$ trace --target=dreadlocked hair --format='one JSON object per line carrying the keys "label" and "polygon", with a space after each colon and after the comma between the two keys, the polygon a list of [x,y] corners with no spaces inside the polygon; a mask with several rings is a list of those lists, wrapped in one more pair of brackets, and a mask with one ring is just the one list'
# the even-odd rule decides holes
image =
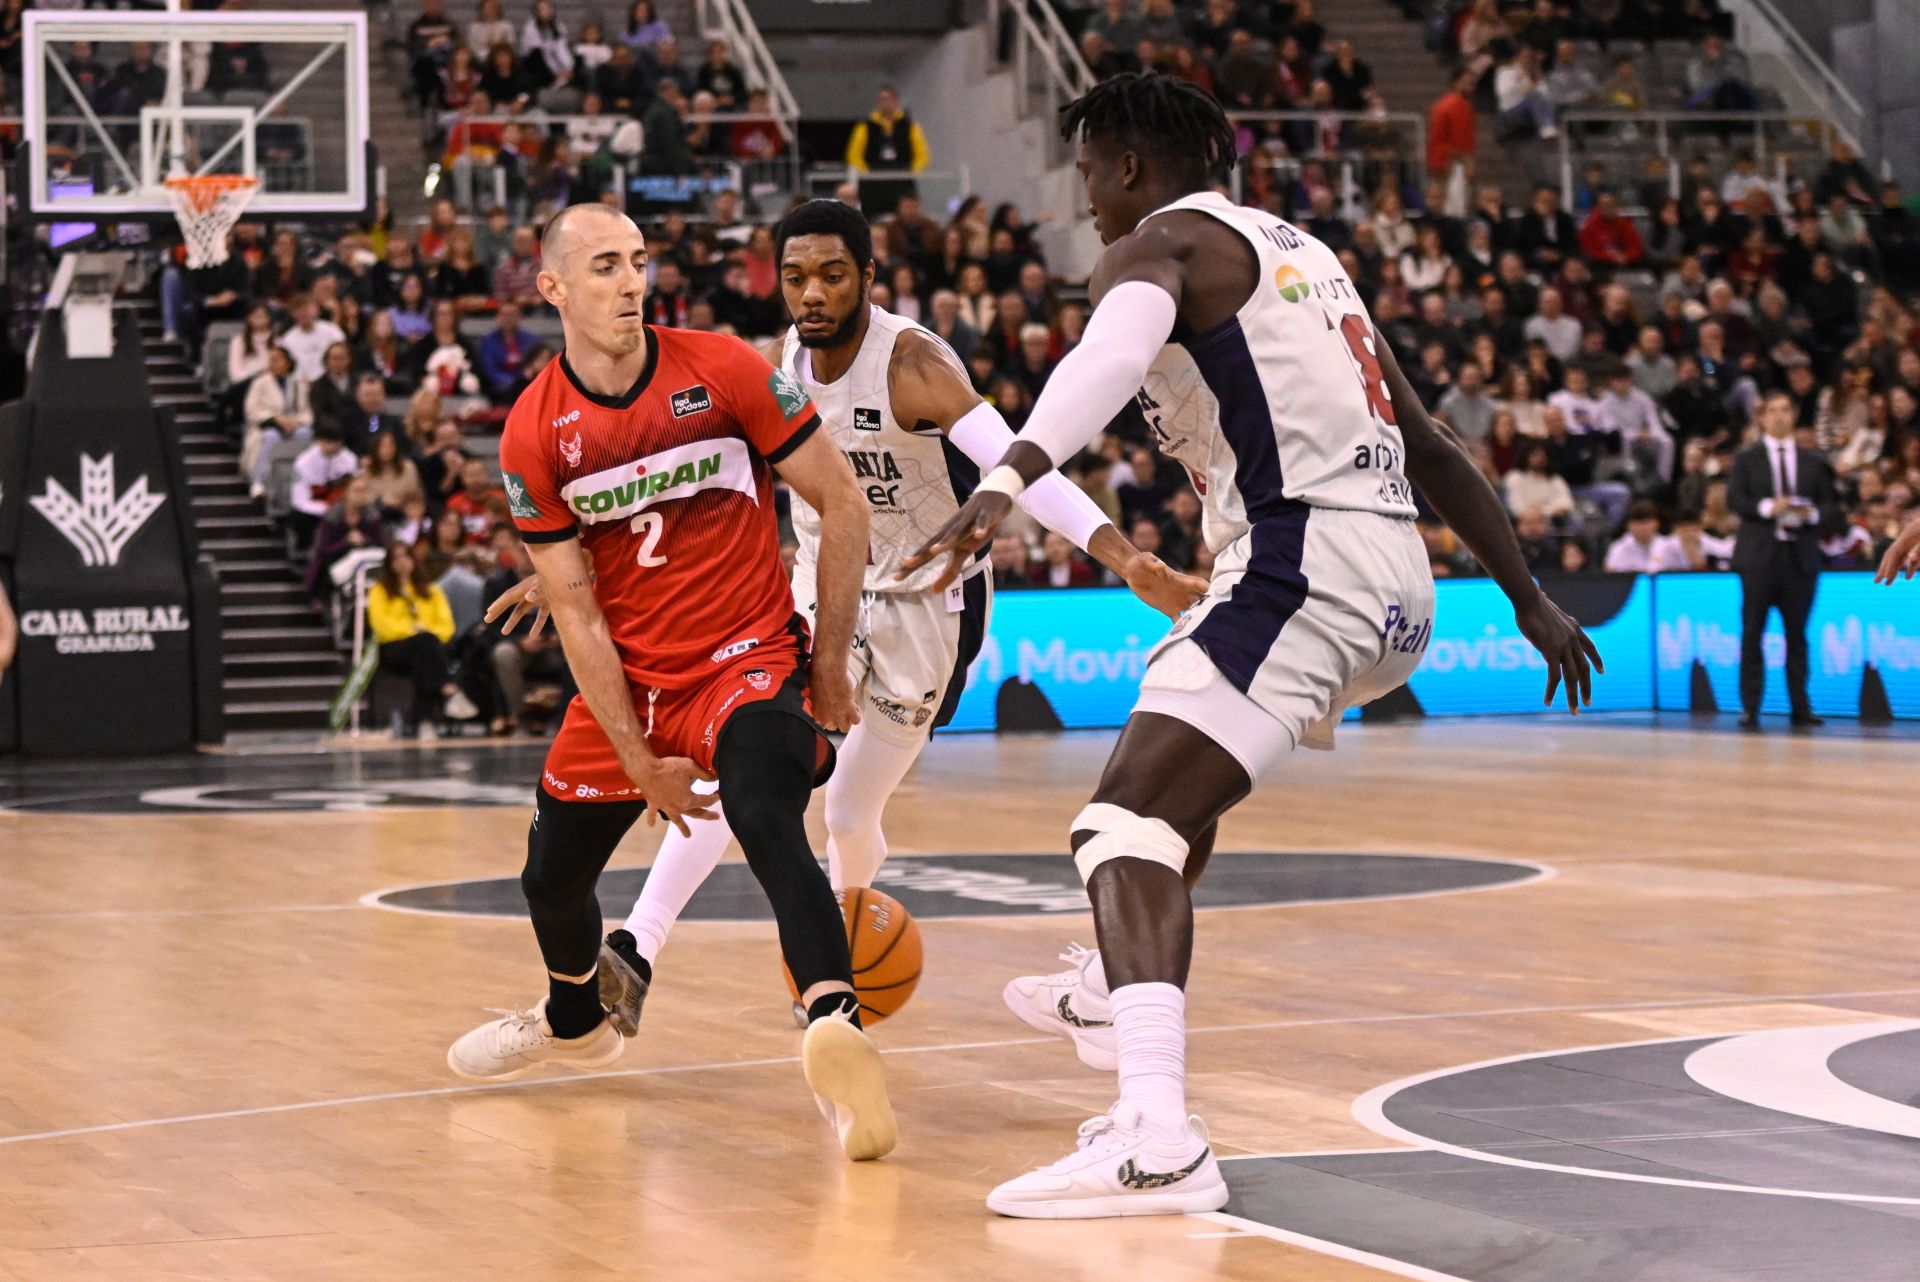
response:
{"label": "dreadlocked hair", "polygon": [[1206,179],[1223,179],[1237,158],[1235,131],[1215,98],[1189,81],[1161,73],[1126,72],[1112,76],[1061,109],[1061,136],[1069,142],[1111,135],[1172,163],[1198,166]]}

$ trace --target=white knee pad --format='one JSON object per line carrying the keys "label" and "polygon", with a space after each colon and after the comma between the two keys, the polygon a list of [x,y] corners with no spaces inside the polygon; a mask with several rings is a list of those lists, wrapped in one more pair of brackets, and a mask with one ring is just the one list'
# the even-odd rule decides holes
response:
{"label": "white knee pad", "polygon": [[1091,803],[1073,819],[1069,832],[1091,831],[1095,834],[1082,845],[1075,855],[1075,862],[1084,884],[1101,864],[1122,857],[1142,858],[1163,865],[1182,875],[1189,852],[1189,844],[1164,820],[1143,817],[1121,807],[1104,803]]}

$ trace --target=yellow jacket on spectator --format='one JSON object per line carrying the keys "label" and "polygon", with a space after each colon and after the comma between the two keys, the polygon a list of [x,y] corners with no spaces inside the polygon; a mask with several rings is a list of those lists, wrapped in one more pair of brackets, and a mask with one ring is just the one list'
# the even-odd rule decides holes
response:
{"label": "yellow jacket on spectator", "polygon": [[900,110],[889,116],[877,110],[854,126],[847,145],[845,159],[848,166],[859,171],[910,169],[916,172],[924,170],[929,162],[929,150],[922,130],[906,111]]}
{"label": "yellow jacket on spectator", "polygon": [[428,595],[421,597],[408,585],[399,597],[392,596],[381,583],[375,582],[369,592],[367,610],[369,626],[378,642],[387,643],[403,640],[421,631],[429,633],[445,644],[454,636],[454,622],[448,599],[439,585],[433,585]]}

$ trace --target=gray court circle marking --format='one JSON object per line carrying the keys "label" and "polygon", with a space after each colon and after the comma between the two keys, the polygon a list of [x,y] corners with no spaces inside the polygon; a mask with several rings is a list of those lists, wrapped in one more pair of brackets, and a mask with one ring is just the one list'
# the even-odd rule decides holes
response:
{"label": "gray court circle marking", "polygon": [[[1374,1133],[1416,1149],[1443,1153],[1488,1164],[1596,1179],[1833,1202],[1889,1205],[1920,1206],[1920,1197],[1781,1188],[1772,1186],[1668,1177],[1536,1161],[1463,1146],[1423,1136],[1387,1118],[1386,1109],[1396,1095],[1428,1082],[1512,1064],[1600,1051],[1718,1041],[1775,1030],[1747,1030],[1743,1033],[1702,1034],[1548,1049],[1492,1059],[1411,1075],[1375,1088],[1355,1100],[1350,1111],[1355,1120]],[[1920,1021],[1900,1020],[1858,1026],[1877,1030],[1862,1037],[1902,1034],[1920,1027]],[[1729,996],[1729,1005],[1741,999]]]}
{"label": "gray court circle marking", "polygon": [[[1315,906],[1412,899],[1515,888],[1551,878],[1556,870],[1533,861],[1449,854],[1340,851],[1218,851],[1195,895],[1196,911]],[[1089,912],[1073,862],[1058,852],[1014,853],[952,853],[894,856],[875,878],[875,886],[900,899],[918,919],[932,921],[1067,916]],[[456,879],[382,888],[360,897],[363,906],[419,915],[525,921],[518,876]],[[727,925],[771,922],[762,894],[744,863],[726,863],[696,896],[681,919]],[[600,882],[602,908],[609,917],[621,917],[639,893],[647,868],[610,868]]]}

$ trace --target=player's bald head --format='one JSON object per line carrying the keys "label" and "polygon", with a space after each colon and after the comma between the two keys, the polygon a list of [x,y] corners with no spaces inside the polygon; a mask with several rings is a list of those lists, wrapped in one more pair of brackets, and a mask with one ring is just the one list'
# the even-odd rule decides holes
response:
{"label": "player's bald head", "polygon": [[637,233],[639,229],[624,212],[616,208],[595,202],[574,204],[559,211],[546,223],[541,244],[542,261],[552,269],[560,266],[568,254],[579,248],[598,232],[608,231],[621,224]]}

